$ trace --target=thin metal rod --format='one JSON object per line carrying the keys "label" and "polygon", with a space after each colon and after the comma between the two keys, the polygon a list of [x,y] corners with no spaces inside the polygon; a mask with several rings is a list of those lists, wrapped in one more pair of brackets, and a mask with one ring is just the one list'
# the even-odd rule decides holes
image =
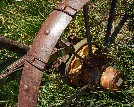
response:
{"label": "thin metal rod", "polygon": [[86,5],[83,6],[83,13],[85,25],[86,31],[87,42],[89,51],[89,55],[92,55],[92,50],[91,37],[90,32],[89,19],[88,12],[89,8],[87,3]]}
{"label": "thin metal rod", "polygon": [[78,107],[80,100],[80,99],[82,95],[82,93],[80,94],[76,97],[74,104],[74,107]]}
{"label": "thin metal rod", "polygon": [[[104,39],[104,46],[106,47],[108,45],[109,40],[111,32],[113,20],[115,11],[115,7],[116,7],[117,0],[112,0],[111,3],[111,8],[110,9],[108,22],[107,27],[106,35]],[[104,49],[107,50],[106,48]]]}
{"label": "thin metal rod", "polygon": [[118,33],[119,33],[122,28],[124,24],[127,20],[129,16],[126,12],[122,19],[119,23],[117,27],[115,29],[110,38],[109,45],[113,43],[114,43],[115,39],[116,38]]}

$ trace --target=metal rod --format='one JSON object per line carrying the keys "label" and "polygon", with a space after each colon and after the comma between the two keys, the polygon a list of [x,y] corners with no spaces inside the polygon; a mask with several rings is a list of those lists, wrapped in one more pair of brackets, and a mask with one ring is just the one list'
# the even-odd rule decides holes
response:
{"label": "metal rod", "polygon": [[117,0],[112,0],[111,3],[111,8],[110,9],[108,22],[107,27],[106,35],[104,39],[104,46],[105,46],[104,50],[107,50],[107,48],[106,48],[108,44],[111,32],[113,20],[115,11],[115,7],[116,7]]}
{"label": "metal rod", "polygon": [[80,101],[80,99],[82,95],[82,93],[80,94],[76,97],[74,104],[74,107],[78,107],[78,105]]}
{"label": "metal rod", "polygon": [[129,16],[126,12],[122,19],[119,23],[117,27],[115,29],[110,38],[110,40],[108,45],[112,44],[115,40],[115,38],[116,38],[118,33],[119,33],[122,28],[124,24],[127,20]]}
{"label": "metal rod", "polygon": [[27,53],[27,51],[31,48],[29,46],[19,43],[10,39],[0,35],[0,49],[4,49],[4,48],[14,52],[18,54],[20,56],[22,56]]}
{"label": "metal rod", "polygon": [[87,42],[89,51],[89,55],[92,55],[92,50],[91,37],[90,32],[89,19],[88,12],[89,8],[87,3],[86,5],[83,6],[83,13],[85,25],[86,31]]}

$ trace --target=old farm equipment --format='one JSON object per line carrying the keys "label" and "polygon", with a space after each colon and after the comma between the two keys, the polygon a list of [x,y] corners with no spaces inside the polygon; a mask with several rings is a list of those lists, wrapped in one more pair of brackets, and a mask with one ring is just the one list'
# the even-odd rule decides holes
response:
{"label": "old farm equipment", "polygon": [[[106,53],[109,46],[115,38],[124,24],[128,18],[128,14],[126,13],[113,33],[111,35],[111,30],[112,26],[113,18],[115,12],[115,8],[117,0],[112,0],[111,4],[111,8],[109,14],[106,36],[105,37],[104,50],[102,50],[95,44],[91,42],[91,38],[90,33],[88,17],[88,0],[63,0],[62,2],[56,5],[53,11],[49,16],[39,31],[31,48],[27,48],[28,53],[11,65],[6,68],[6,73],[0,75],[0,79],[7,77],[12,73],[16,71],[20,66],[24,65],[20,82],[19,92],[18,99],[18,107],[37,107],[37,101],[41,80],[43,76],[43,72],[48,67],[54,65],[60,71],[62,71],[61,75],[67,77],[63,80],[70,85],[75,88],[80,87],[85,87],[82,89],[86,89],[88,87],[94,87],[99,84],[106,89],[109,89],[110,91],[114,91],[118,89],[122,82],[121,75],[120,71],[118,69],[108,65],[112,60]],[[62,33],[67,26],[76,14],[83,6],[83,10],[86,30],[86,34],[87,38],[78,38],[74,36],[69,36],[68,39],[69,42],[65,42],[59,39]],[[61,58],[60,63],[57,64],[59,56]],[[64,103],[63,106],[67,105],[67,103]],[[62,55],[58,55],[61,51]]]}

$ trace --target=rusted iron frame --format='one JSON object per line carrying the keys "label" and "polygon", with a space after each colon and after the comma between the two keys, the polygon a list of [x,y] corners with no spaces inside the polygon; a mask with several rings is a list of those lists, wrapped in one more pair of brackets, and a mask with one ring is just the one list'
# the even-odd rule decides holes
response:
{"label": "rusted iron frame", "polygon": [[89,8],[87,3],[86,5],[83,6],[83,13],[85,25],[86,31],[87,44],[88,44],[89,55],[92,55],[92,50],[91,39],[90,30],[89,19],[88,12]]}
{"label": "rusted iron frame", "polygon": [[109,15],[108,21],[106,34],[104,40],[104,51],[107,51],[107,47],[106,47],[108,44],[111,33],[112,25],[114,17],[116,4],[117,2],[117,0],[112,0],[111,3],[111,5]]}
{"label": "rusted iron frame", "polygon": [[[17,70],[21,70],[23,69],[19,67],[22,67],[24,64],[25,60],[25,56],[22,57],[16,61],[12,63],[12,64],[7,67],[6,67],[5,71],[1,74],[0,75],[0,80],[8,77],[8,78],[12,78],[11,75],[13,73],[19,71]],[[16,50],[14,51],[17,52],[19,52],[21,48],[23,52],[24,50],[26,52],[31,48],[27,46],[16,42],[10,39],[3,36],[1,36],[0,39],[0,43],[3,44],[7,44],[5,45],[4,46],[4,47],[3,46],[4,45],[2,45],[2,49],[3,48],[9,49],[10,50],[12,51],[12,48],[16,47],[19,48],[19,50],[19,51],[18,50],[18,49]],[[64,48],[59,50],[57,51],[59,52],[56,52],[50,56],[50,58],[47,64],[47,66],[50,66],[51,63],[54,62],[57,58],[62,57],[60,53],[64,53],[64,54],[63,56],[69,53],[66,48]],[[22,53],[22,54],[23,55],[25,53]],[[5,80],[4,84],[6,82]],[[57,42],[57,44],[56,47],[58,44]],[[11,79],[7,79],[9,80]],[[63,51],[65,52],[62,52]]]}
{"label": "rusted iron frame", "polygon": [[127,20],[129,17],[128,13],[125,13],[125,14],[121,20],[118,25],[115,29],[110,38],[108,46],[109,45],[110,45],[115,42],[115,38],[116,38],[118,33],[119,33],[122,28],[124,24]]}
{"label": "rusted iron frame", "polygon": [[[41,72],[45,70],[46,62],[47,63],[48,61],[53,49],[55,46],[61,34],[64,30],[64,29],[69,23],[72,19],[72,17],[65,13],[58,10],[54,10],[50,15],[40,30],[37,37],[28,53],[30,57],[29,58],[31,61],[31,63],[27,62],[25,63],[21,78],[19,90],[18,103],[20,107],[36,107],[37,105],[37,101],[39,89],[41,81],[42,75],[43,77],[43,72]],[[32,65],[32,63],[41,66],[41,69],[36,68],[38,67]],[[31,56],[33,58],[37,60],[34,60],[30,59]],[[40,60],[43,60],[44,63],[40,62]]]}

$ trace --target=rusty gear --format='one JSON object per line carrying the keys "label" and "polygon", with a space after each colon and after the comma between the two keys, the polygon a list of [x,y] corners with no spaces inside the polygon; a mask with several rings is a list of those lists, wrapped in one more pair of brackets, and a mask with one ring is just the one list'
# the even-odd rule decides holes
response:
{"label": "rusty gear", "polygon": [[[73,55],[71,57],[68,62],[67,62],[65,71],[65,75],[75,75],[73,76],[69,76],[66,80],[71,86],[75,87],[84,86],[82,85],[87,85],[89,82],[90,81],[96,80],[97,83],[97,78],[100,78],[100,76],[102,72],[102,67],[107,63],[110,61],[110,57],[109,59],[106,55],[105,57],[96,46],[92,44],[92,51],[93,55],[90,57],[88,56],[89,54],[87,42],[87,39],[84,39],[82,40],[75,45],[74,46],[75,52],[82,57],[87,59],[90,62],[89,65],[84,64],[80,59]],[[91,75],[96,75],[94,76]],[[78,74],[80,75],[77,75]]]}

